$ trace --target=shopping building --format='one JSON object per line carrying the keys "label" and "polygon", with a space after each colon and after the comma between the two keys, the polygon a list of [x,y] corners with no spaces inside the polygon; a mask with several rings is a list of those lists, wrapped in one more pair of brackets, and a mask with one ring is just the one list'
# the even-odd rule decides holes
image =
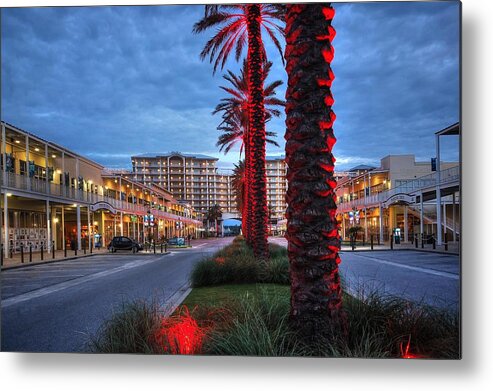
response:
{"label": "shopping building", "polygon": [[440,162],[440,136],[460,135],[460,128],[458,123],[436,133],[437,157],[435,161],[415,162],[415,155],[390,155],[381,159],[380,167],[358,166],[339,177],[336,189],[338,209],[337,217],[339,221],[343,239],[349,239],[349,228],[353,226],[361,226],[361,236],[368,242],[372,236],[379,241],[388,241],[391,235],[398,235],[403,242],[413,241],[417,234],[420,238],[433,236],[439,245],[445,240],[457,242],[460,235],[460,166],[458,162]]}
{"label": "shopping building", "polygon": [[113,236],[125,235],[141,242],[147,240],[158,241],[165,237],[187,235],[200,236],[203,222],[191,205],[178,202],[169,191],[155,183],[139,183],[124,171],[110,171],[99,164],[55,143],[43,139],[2,121],[1,126],[1,159],[2,243],[4,254],[8,257],[24,248],[32,247],[32,251],[57,249],[106,246]]}
{"label": "shopping building", "polygon": [[145,154],[132,156],[132,174],[135,181],[144,184],[155,184],[169,190],[176,199],[188,203],[197,211],[205,215],[212,206],[218,204],[224,213],[237,213],[236,203],[234,199],[231,183],[231,172],[217,169],[217,158],[200,154],[190,154],[178,152],[157,154]]}

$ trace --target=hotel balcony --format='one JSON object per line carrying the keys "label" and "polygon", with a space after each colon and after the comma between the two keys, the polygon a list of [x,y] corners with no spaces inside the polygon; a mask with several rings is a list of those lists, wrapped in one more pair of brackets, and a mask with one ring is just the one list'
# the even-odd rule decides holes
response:
{"label": "hotel balcony", "polygon": [[415,195],[421,193],[431,192],[435,191],[437,185],[441,188],[451,186],[458,186],[460,178],[460,166],[455,166],[448,169],[440,171],[440,180],[438,185],[437,182],[437,172],[422,177],[407,181],[390,189],[374,194],[357,198],[350,201],[345,201],[338,204],[338,208],[339,212],[347,212],[356,209],[361,209],[367,207],[376,207],[390,199],[393,196],[400,194]]}
{"label": "hotel balcony", "polygon": [[194,222],[194,220],[182,217],[178,215],[147,206],[135,204],[94,193],[89,192],[62,185],[47,182],[43,180],[6,172],[2,174],[5,179],[2,184],[2,192],[9,193],[13,195],[24,196],[29,198],[44,199],[54,202],[59,202],[67,204],[80,204],[83,206],[89,206],[101,202],[105,202],[119,212],[127,214],[146,215],[148,210],[152,210],[153,214],[158,218],[176,220],[180,217],[182,221]]}

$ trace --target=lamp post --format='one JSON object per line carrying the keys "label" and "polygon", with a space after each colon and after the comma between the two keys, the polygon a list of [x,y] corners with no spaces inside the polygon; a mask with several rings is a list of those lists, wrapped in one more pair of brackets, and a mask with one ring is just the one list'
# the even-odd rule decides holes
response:
{"label": "lamp post", "polygon": [[151,244],[151,211],[149,210],[147,210],[147,219],[148,235],[149,247]]}

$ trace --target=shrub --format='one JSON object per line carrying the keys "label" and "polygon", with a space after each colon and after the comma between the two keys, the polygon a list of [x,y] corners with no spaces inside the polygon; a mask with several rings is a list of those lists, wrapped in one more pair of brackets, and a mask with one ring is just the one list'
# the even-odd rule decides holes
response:
{"label": "shrub", "polygon": [[237,236],[230,245],[218,251],[211,257],[205,259],[194,266],[191,275],[191,283],[193,287],[207,286],[234,283],[273,282],[271,283],[289,284],[289,266],[287,256],[287,250],[280,246],[272,244],[270,246],[271,259],[269,261],[260,263],[255,257],[251,248],[247,246],[243,238]]}
{"label": "shrub", "polygon": [[245,295],[238,299],[230,301],[224,305],[226,313],[235,314],[228,328],[213,329],[206,343],[205,352],[210,354],[225,355],[270,356],[303,356],[302,346],[295,337],[295,333],[289,330],[288,324],[289,304],[289,298],[270,295],[265,290],[261,290],[258,296]]}
{"label": "shrub", "polygon": [[259,281],[267,283],[274,283],[287,285],[290,283],[289,272],[289,263],[287,257],[282,257],[278,257],[272,258],[267,262],[263,262],[260,268]]}
{"label": "shrub", "polygon": [[191,274],[191,283],[193,287],[216,285],[228,283],[251,283],[258,280],[259,265],[254,256],[252,251],[243,243],[232,243],[234,244],[220,250],[211,257],[197,263],[194,267]]}
{"label": "shrub", "polygon": [[308,355],[338,357],[387,358],[403,357],[407,350],[409,357],[458,359],[460,355],[459,316],[455,314],[428,306],[409,302],[405,300],[391,296],[383,297],[373,293],[364,298],[356,299],[346,295],[344,302],[344,309],[347,315],[348,327],[348,332],[346,336],[338,336],[332,340],[325,340],[315,346],[307,346]]}
{"label": "shrub", "polygon": [[129,303],[123,303],[118,311],[112,315],[112,317],[103,323],[96,336],[90,337],[89,348],[91,351],[103,353],[142,353],[146,354],[158,353],[160,350],[155,342],[155,335],[159,328],[161,316],[159,307],[154,303],[150,304],[142,301],[136,301]]}

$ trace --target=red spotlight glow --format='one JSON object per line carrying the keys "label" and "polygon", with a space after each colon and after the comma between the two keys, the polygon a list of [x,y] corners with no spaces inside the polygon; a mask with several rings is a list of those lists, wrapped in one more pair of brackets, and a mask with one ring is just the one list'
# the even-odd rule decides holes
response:
{"label": "red spotlight glow", "polygon": [[401,354],[401,358],[408,359],[412,359],[423,358],[423,356],[420,356],[416,354],[410,352],[410,347],[411,337],[410,335],[407,343],[405,349],[403,349],[403,343],[401,343],[400,348]]}
{"label": "red spotlight glow", "polygon": [[200,353],[202,346],[204,335],[204,331],[200,328],[196,322],[191,316],[187,308],[184,306],[183,313],[176,317],[167,318],[163,320],[158,335],[158,339],[161,343],[165,352],[172,354],[189,355]]}

